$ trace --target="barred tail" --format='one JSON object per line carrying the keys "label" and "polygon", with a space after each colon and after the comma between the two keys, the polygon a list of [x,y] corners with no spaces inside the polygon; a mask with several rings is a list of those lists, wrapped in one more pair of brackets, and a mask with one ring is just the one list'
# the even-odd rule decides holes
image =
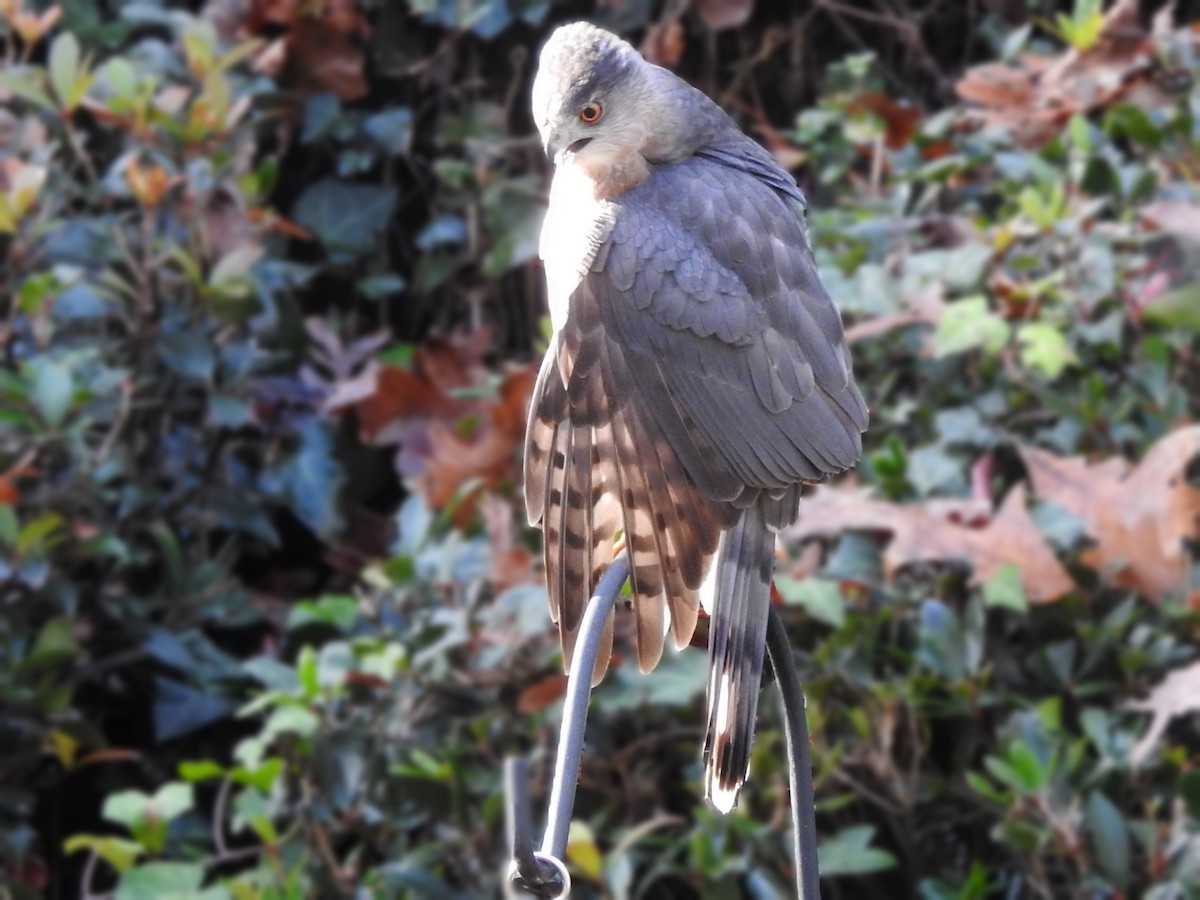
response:
{"label": "barred tail", "polygon": [[721,812],[731,811],[748,773],[765,651],[775,539],[771,511],[776,502],[763,497],[745,510],[738,522],[722,534],[714,566],[702,592],[711,616],[709,644],[708,724],[705,745],[706,773],[706,798]]}

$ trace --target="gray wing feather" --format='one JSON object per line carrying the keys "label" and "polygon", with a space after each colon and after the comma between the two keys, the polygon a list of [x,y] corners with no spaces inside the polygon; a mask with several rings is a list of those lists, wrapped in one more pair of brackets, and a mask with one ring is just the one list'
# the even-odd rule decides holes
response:
{"label": "gray wing feather", "polygon": [[[867,409],[851,377],[839,315],[820,282],[793,205],[767,185],[701,158],[669,166],[620,199],[607,251],[598,257],[586,282],[600,316],[640,380],[656,403],[651,409],[668,433],[683,430],[677,420],[684,416],[699,429],[701,439],[746,488],[779,491],[798,481],[818,481],[852,466],[860,454]],[[701,472],[692,472],[698,483],[706,480]],[[730,243],[723,239],[729,234],[742,237]]]}

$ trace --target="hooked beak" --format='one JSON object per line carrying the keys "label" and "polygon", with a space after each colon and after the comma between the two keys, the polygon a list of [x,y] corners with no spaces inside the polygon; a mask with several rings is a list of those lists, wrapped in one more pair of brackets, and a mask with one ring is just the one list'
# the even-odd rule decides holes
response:
{"label": "hooked beak", "polygon": [[592,138],[584,138],[578,139],[568,144],[564,144],[563,139],[556,135],[550,135],[543,142],[543,148],[547,158],[557,166],[569,161],[577,153],[590,143]]}

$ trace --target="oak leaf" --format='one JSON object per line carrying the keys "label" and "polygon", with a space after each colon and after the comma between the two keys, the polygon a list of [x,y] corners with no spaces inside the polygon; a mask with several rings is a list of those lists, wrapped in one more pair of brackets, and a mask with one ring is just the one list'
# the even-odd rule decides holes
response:
{"label": "oak leaf", "polygon": [[[1061,457],[1031,446],[1019,447],[1035,492],[1041,500],[1055,503],[1079,517],[1095,544],[1081,555],[1083,563],[1110,577],[1115,585],[1135,590],[1152,600],[1189,590],[1188,579],[1193,559],[1187,544],[1200,538],[1200,489],[1188,482],[1189,467],[1200,453],[1200,426],[1189,426],[1170,433],[1154,444],[1135,468],[1121,457],[1092,462],[1080,457]],[[1192,596],[1200,599],[1200,588],[1190,586]]]}
{"label": "oak leaf", "polygon": [[[396,469],[410,487],[421,492],[432,509],[443,509],[456,500],[455,523],[466,526],[478,510],[477,496],[481,490],[494,492],[509,487],[518,474],[518,452],[524,438],[527,406],[537,372],[534,365],[509,366],[496,386],[494,373],[483,364],[492,341],[488,330],[429,338],[416,349],[407,367],[373,360],[361,363],[361,353],[378,349],[373,342],[341,348],[311,329],[315,341],[322,343],[321,366],[334,377],[320,379],[327,396],[324,408],[331,412],[354,411],[362,440],[375,446],[397,446]],[[504,580],[514,578],[532,563],[514,548]]]}
{"label": "oak leaf", "polygon": [[[529,366],[511,370],[501,385],[496,399],[485,412],[478,414],[473,431],[464,435],[461,422],[457,428],[444,421],[432,423],[428,432],[429,446],[423,471],[413,479],[413,483],[424,495],[431,509],[445,508],[468,485],[473,491],[483,487],[492,490],[514,480],[517,470],[517,454],[524,437],[526,408],[537,371]],[[462,524],[461,517],[456,514],[456,521]],[[462,515],[470,517],[464,509]]]}
{"label": "oak leaf", "polygon": [[462,336],[451,338],[430,337],[416,349],[411,366],[371,362],[353,377],[339,379],[325,403],[329,411],[354,407],[358,421],[360,437],[364,442],[376,445],[398,444],[414,422],[441,420],[456,422],[477,406],[460,395],[462,391],[485,381],[488,375],[481,365],[482,356],[475,343],[468,344]]}
{"label": "oak leaf", "polygon": [[1029,602],[1036,604],[1054,602],[1075,589],[1075,584],[1055,556],[1028,513],[1024,486],[1013,487],[996,512],[977,528],[964,523],[978,520],[976,515],[966,518],[960,515],[960,505],[908,505],[873,499],[869,489],[821,487],[801,502],[799,521],[781,534],[786,542],[801,542],[815,538],[831,538],[845,531],[868,531],[891,535],[883,556],[884,572],[890,579],[907,566],[924,563],[961,563],[971,567],[971,584],[985,584],[1007,566],[1014,565],[1020,570],[1022,587]]}

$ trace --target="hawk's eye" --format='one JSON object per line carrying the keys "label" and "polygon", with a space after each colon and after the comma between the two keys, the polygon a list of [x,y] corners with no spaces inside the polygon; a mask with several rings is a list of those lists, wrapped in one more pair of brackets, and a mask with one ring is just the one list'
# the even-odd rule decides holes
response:
{"label": "hawk's eye", "polygon": [[594,124],[599,121],[603,114],[603,107],[597,102],[593,101],[586,104],[581,110],[579,114],[579,119],[586,124]]}

